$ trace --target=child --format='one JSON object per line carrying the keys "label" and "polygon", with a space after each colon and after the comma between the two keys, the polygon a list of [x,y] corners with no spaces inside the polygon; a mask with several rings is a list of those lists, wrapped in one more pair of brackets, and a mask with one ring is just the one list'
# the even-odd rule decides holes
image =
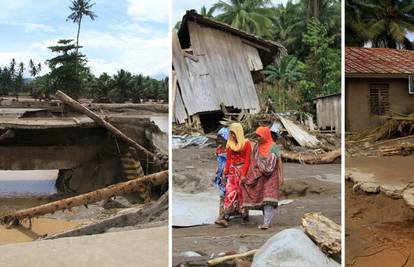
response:
{"label": "child", "polygon": [[216,157],[218,165],[215,178],[214,179],[214,184],[219,190],[220,197],[219,216],[217,220],[223,220],[224,218],[224,211],[223,204],[224,206],[225,188],[225,184],[223,180],[221,179],[223,175],[224,169],[226,165],[227,156],[226,151],[226,145],[228,138],[229,131],[228,128],[227,128],[222,127],[219,131],[217,135],[217,140]]}

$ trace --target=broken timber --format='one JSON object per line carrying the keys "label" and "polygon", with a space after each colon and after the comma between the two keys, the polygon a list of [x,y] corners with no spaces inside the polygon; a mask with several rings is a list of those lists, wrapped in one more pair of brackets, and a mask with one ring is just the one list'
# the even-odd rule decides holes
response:
{"label": "broken timber", "polygon": [[58,90],[55,96],[65,104],[80,112],[84,114],[93,120],[99,125],[104,127],[116,136],[120,138],[132,146],[142,151],[146,154],[156,159],[155,154],[151,152],[130,138],[118,129],[108,122],[103,119],[99,116],[70,97],[64,93],[62,91]]}
{"label": "broken timber", "polygon": [[318,212],[313,212],[304,214],[301,224],[304,229],[305,233],[314,241],[323,252],[335,258],[340,256],[341,248],[341,227],[337,224],[328,218],[324,216]]}
{"label": "broken timber", "polygon": [[208,266],[212,266],[220,264],[224,262],[241,258],[251,257],[254,256],[257,251],[256,249],[242,253],[231,255],[215,258],[211,260],[208,261]]}
{"label": "broken timber", "polygon": [[320,155],[316,154],[304,154],[297,152],[282,150],[281,155],[284,160],[302,163],[309,164],[326,164],[333,163],[337,160],[341,158],[341,149],[339,148],[329,152]]}
{"label": "broken timber", "polygon": [[113,185],[87,193],[53,202],[30,208],[17,211],[13,214],[0,217],[0,222],[11,225],[19,223],[22,220],[26,218],[31,218],[53,213],[60,210],[70,209],[74,207],[94,203],[111,197],[116,195],[120,195],[136,191],[140,187],[148,185],[153,186],[161,185],[168,182],[168,170],[137,178],[133,180]]}

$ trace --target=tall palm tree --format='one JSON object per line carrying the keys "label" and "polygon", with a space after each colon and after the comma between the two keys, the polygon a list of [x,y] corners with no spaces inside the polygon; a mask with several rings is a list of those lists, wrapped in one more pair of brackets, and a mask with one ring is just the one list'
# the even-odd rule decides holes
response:
{"label": "tall palm tree", "polygon": [[72,4],[73,5],[68,8],[73,12],[68,16],[67,20],[71,20],[73,23],[77,23],[78,27],[77,33],[76,44],[76,54],[78,54],[79,43],[79,39],[80,31],[82,20],[84,16],[88,17],[92,20],[94,20],[98,16],[90,9],[96,4],[91,2],[90,0],[72,0]]}
{"label": "tall palm tree", "polygon": [[222,12],[215,17],[219,20],[241,30],[257,35],[266,37],[270,35],[270,30],[272,26],[272,22],[270,18],[272,11],[268,8],[271,4],[271,0],[230,0],[227,2],[221,0],[212,7],[217,10]]}
{"label": "tall palm tree", "polygon": [[306,28],[306,21],[301,18],[301,12],[299,4],[295,4],[291,1],[288,1],[285,5],[279,4],[274,10],[274,14],[272,17],[273,24],[272,31],[272,39],[283,44],[289,53],[298,56],[301,50],[302,42],[302,34]]}

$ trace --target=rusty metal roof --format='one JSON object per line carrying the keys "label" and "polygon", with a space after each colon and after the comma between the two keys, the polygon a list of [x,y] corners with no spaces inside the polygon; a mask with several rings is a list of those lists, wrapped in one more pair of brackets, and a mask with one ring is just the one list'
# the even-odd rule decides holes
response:
{"label": "rusty metal roof", "polygon": [[400,49],[378,48],[346,47],[345,52],[345,73],[348,74],[414,74],[414,51]]}

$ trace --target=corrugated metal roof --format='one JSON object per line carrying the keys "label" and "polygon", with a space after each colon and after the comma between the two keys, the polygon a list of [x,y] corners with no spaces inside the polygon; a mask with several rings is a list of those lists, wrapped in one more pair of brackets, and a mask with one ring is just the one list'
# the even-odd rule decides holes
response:
{"label": "corrugated metal roof", "polygon": [[346,47],[345,52],[345,73],[348,74],[414,74],[414,51],[400,49],[380,48],[370,48],[350,47]]}

